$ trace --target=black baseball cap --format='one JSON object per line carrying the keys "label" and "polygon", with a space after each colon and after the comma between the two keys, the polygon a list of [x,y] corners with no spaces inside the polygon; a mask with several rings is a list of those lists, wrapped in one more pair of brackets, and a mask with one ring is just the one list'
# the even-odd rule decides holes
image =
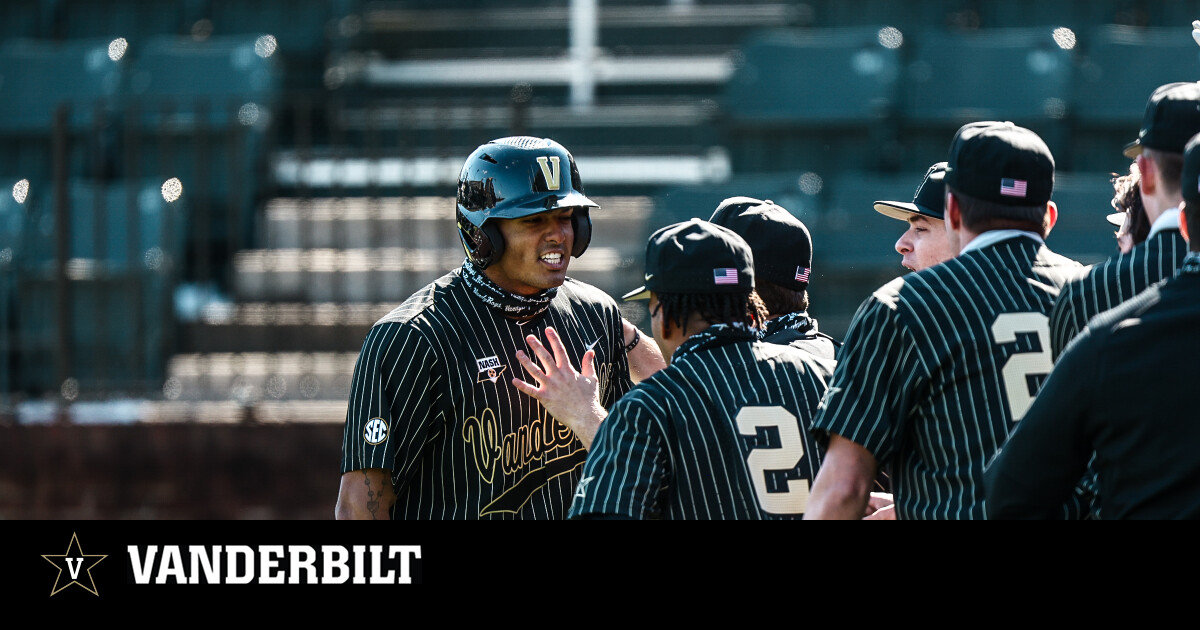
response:
{"label": "black baseball cap", "polygon": [[755,273],[759,277],[785,288],[797,291],[804,291],[809,283],[812,260],[812,239],[809,231],[803,223],[788,211],[770,200],[760,200],[748,197],[730,197],[721,202],[710,219],[712,223],[728,228],[743,238],[750,245],[755,262]]}
{"label": "black baseball cap", "polygon": [[944,178],[945,185],[973,198],[1013,206],[1034,206],[1044,204],[1051,199],[1054,181],[1054,159],[1044,141],[1035,132],[1008,122],[982,121],[965,125],[959,129],[952,141]]}
{"label": "black baseball cap", "polygon": [[1193,135],[1200,132],[1200,83],[1192,82],[1176,82],[1162,85],[1153,92],[1147,103],[1138,139],[1124,147],[1124,156],[1134,159],[1145,147],[1171,153],[1182,154],[1186,144]]}
{"label": "black baseball cap", "polygon": [[646,250],[645,271],[645,285],[624,295],[623,300],[648,299],[651,291],[658,293],[747,293],[754,288],[753,254],[750,246],[732,230],[694,217],[688,221],[670,225],[656,231],[649,239]]}
{"label": "black baseball cap", "polygon": [[928,217],[944,221],[944,192],[945,188],[944,179],[947,162],[940,162],[929,167],[921,183],[916,190],[912,203],[896,201],[876,201],[873,206],[876,211],[895,219],[906,221],[914,214]]}
{"label": "black baseball cap", "polygon": [[[1195,205],[1200,204],[1200,132],[1189,140],[1185,146],[1183,153],[1183,164],[1181,176],[1181,191],[1184,201],[1188,204]],[[1189,225],[1188,228],[1196,229]]]}

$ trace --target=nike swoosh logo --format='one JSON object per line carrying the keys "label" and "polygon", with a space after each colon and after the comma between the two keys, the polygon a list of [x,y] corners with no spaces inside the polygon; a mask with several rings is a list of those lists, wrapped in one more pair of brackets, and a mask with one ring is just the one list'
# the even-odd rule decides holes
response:
{"label": "nike swoosh logo", "polygon": [[594,341],[586,346],[585,351],[585,352],[591,350],[599,343],[602,338],[601,336],[600,338],[598,338]]}
{"label": "nike swoosh logo", "polygon": [[644,278],[645,278],[644,282],[649,282],[654,276],[654,274],[645,274]]}

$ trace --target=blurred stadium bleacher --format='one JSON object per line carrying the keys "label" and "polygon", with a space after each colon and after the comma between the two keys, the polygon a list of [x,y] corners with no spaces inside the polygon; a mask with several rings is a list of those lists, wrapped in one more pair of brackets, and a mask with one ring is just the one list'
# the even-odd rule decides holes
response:
{"label": "blurred stadium bleacher", "polygon": [[[670,221],[709,216],[720,199],[738,194],[772,198],[808,223],[815,240],[814,312],[825,331],[840,337],[860,299],[902,270],[892,246],[902,226],[872,211],[875,198],[908,199],[928,165],[942,159],[955,128],[973,119],[1008,119],[1041,132],[1056,154],[1061,218],[1049,244],[1088,263],[1114,251],[1107,215],[1111,174],[1128,169],[1120,148],[1135,136],[1149,91],[1162,82],[1200,79],[1200,50],[1189,34],[1200,3],[1123,0],[985,3],[970,1],[519,0],[500,4],[466,0],[412,1],[32,0],[0,5],[0,422],[17,424],[77,420],[83,405],[137,399],[133,420],[267,421],[286,417],[340,423],[354,356],[369,325],[416,289],[462,261],[449,198],[463,157],[491,138],[521,134],[554,137],[574,152],[588,195],[601,200],[592,249],[571,264],[572,274],[617,295],[637,282],[646,235]],[[645,325],[644,307],[623,305],[630,320]]]}

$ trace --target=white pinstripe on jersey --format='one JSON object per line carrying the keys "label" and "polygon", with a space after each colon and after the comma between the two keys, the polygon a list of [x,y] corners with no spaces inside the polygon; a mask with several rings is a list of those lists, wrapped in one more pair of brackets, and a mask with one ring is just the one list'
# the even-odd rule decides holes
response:
{"label": "white pinstripe on jersey", "polygon": [[1084,329],[1091,318],[1126,301],[1162,279],[1173,277],[1181,267],[1189,247],[1178,229],[1166,229],[1152,235],[1129,251],[1092,267],[1085,276],[1065,286],[1051,313],[1053,357],[1057,359],[1073,339]]}
{"label": "white pinstripe on jersey", "polygon": [[[530,379],[514,356],[517,349],[531,354],[524,337],[531,333],[544,340],[544,329],[551,325],[560,335],[573,365],[578,365],[587,347],[595,341],[596,364],[601,390],[601,403],[607,408],[631,387],[623,344],[621,316],[613,299],[597,289],[567,278],[546,312],[524,323],[509,320],[471,295],[457,269],[422,289],[382,319],[368,332],[355,369],[343,441],[342,472],[366,468],[390,469],[397,496],[393,519],[516,519],[565,517],[587,451],[566,427],[554,421],[534,399],[511,387],[512,376]],[[387,440],[374,446],[364,440],[364,427],[373,418],[383,418],[389,426]],[[479,359],[491,368],[481,369]]]}
{"label": "white pinstripe on jersey", "polygon": [[[984,518],[984,504],[979,490],[984,466],[1002,445],[1014,421],[1014,401],[1034,393],[1049,372],[1049,340],[1042,328],[1060,287],[1081,272],[1080,264],[1055,254],[1032,238],[1014,237],[971,251],[938,266],[898,278],[875,292],[857,311],[846,336],[831,388],[815,420],[815,430],[839,434],[867,448],[881,464],[891,463],[898,518]],[[1018,322],[1022,325],[1012,342],[999,342],[994,331],[999,322]]]}
{"label": "white pinstripe on jersey", "polygon": [[[801,484],[805,498],[820,462],[820,451],[807,432],[810,421],[831,376],[824,363],[795,348],[756,341],[752,332],[718,328],[718,332],[705,332],[687,339],[675,354],[669,366],[638,385],[616,404],[595,438],[583,475],[585,480],[571,508],[571,517],[601,514],[617,514],[634,518],[700,519],[755,519],[800,518],[803,509],[776,513],[765,509],[760,494],[779,495],[796,492],[790,485]],[[738,417],[750,409],[765,420],[746,423],[756,425],[754,435],[740,433]],[[787,463],[762,466],[755,457],[780,456]],[[756,490],[756,482],[764,484],[764,491]]]}

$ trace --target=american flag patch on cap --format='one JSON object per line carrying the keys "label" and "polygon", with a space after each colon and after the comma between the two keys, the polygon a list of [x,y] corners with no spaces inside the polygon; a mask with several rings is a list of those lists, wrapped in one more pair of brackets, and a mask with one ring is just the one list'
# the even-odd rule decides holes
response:
{"label": "american flag patch on cap", "polygon": [[809,282],[810,268],[802,267],[798,266],[796,271],[795,280],[801,282]]}
{"label": "american flag patch on cap", "polygon": [[713,270],[714,272],[714,284],[719,285],[738,284],[738,270],[735,268],[718,268]]}
{"label": "american flag patch on cap", "polygon": [[1005,196],[1020,197],[1022,198],[1026,197],[1027,187],[1027,181],[1014,179],[1001,179],[1000,194]]}

